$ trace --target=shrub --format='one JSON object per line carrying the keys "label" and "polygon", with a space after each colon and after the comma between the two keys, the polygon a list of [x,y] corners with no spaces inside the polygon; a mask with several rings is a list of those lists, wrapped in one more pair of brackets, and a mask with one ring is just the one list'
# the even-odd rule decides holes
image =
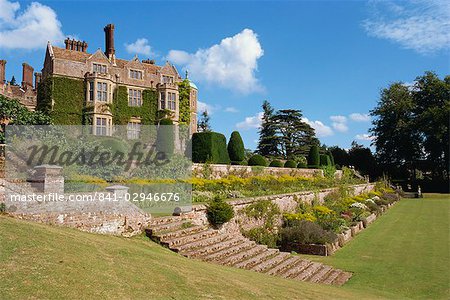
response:
{"label": "shrub", "polygon": [[192,137],[192,158],[193,162],[199,163],[203,163],[207,162],[212,163],[217,163],[228,164],[230,161],[227,149],[225,136],[222,134],[214,132],[202,132],[198,133],[194,133]]}
{"label": "shrub", "polygon": [[283,226],[286,227],[291,227],[295,226],[301,221],[307,221],[314,222],[317,220],[315,216],[311,213],[310,212],[306,212],[304,213],[294,213],[296,214],[291,213],[287,213],[283,214]]}
{"label": "shrub", "polygon": [[308,156],[308,167],[311,168],[318,168],[319,164],[320,164],[319,147],[317,146],[312,146],[310,149]]}
{"label": "shrub", "polygon": [[332,166],[331,161],[329,156],[325,154],[321,154],[323,155],[320,155],[320,166]]}
{"label": "shrub", "polygon": [[334,157],[331,151],[328,151],[327,154],[329,156],[330,160],[332,166],[336,166],[335,165]]}
{"label": "shrub", "polygon": [[0,203],[0,214],[7,212],[6,211],[6,207],[5,203]]}
{"label": "shrub", "polygon": [[230,160],[236,162],[240,162],[244,160],[245,158],[245,150],[243,141],[238,131],[233,131],[230,138],[227,148]]}
{"label": "shrub", "polygon": [[284,165],[285,168],[296,168],[297,166],[296,162],[292,160],[287,160]]}
{"label": "shrub", "polygon": [[279,160],[273,160],[269,165],[269,167],[283,167],[283,163]]}
{"label": "shrub", "polygon": [[267,162],[265,158],[262,156],[258,154],[251,156],[248,162],[248,165],[251,166],[267,166]]}
{"label": "shrub", "polygon": [[243,235],[251,240],[256,242],[257,244],[261,244],[266,245],[270,248],[276,248],[279,238],[278,234],[275,233],[270,231],[263,227],[258,227],[256,228],[250,229],[249,231],[243,232]]}
{"label": "shrub", "polygon": [[292,227],[285,227],[280,230],[280,239],[282,245],[286,245],[290,243],[311,244],[323,244],[330,243],[336,240],[337,236],[333,233],[325,230],[321,228],[318,224],[308,221],[303,220],[299,222],[296,226]]}
{"label": "shrub", "polygon": [[297,168],[307,168],[308,167],[306,163],[304,162],[300,162],[297,164]]}
{"label": "shrub", "polygon": [[129,150],[128,149],[128,145],[122,140],[120,138],[96,136],[91,139],[93,140],[98,140],[103,147],[107,149],[110,149],[112,153],[122,153],[127,154]]}
{"label": "shrub", "polygon": [[233,207],[222,199],[217,197],[215,197],[207,206],[207,216],[208,220],[211,224],[216,226],[219,225],[223,224],[229,221],[233,218],[234,214],[234,212]]}
{"label": "shrub", "polygon": [[175,137],[174,128],[172,120],[168,119],[163,119],[159,122],[161,126],[158,127],[157,134],[157,141],[156,148],[158,152],[161,152],[168,156],[169,156],[173,155],[175,146],[174,141],[175,143]]}

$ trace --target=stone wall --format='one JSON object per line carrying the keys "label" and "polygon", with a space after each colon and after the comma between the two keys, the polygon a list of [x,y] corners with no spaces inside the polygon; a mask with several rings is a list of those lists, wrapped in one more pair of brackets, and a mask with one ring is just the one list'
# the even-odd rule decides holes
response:
{"label": "stone wall", "polygon": [[[21,219],[50,224],[71,227],[90,232],[108,234],[130,236],[140,233],[147,225],[151,217],[129,201],[127,201],[122,197],[118,197],[122,191],[114,187],[108,191],[95,193],[59,194],[54,192],[44,193],[26,188],[26,184],[17,184],[2,180],[0,186],[3,196],[3,201],[6,206],[6,212],[12,216]],[[16,198],[19,194],[22,198]]]}
{"label": "stone wall", "polygon": [[323,176],[323,170],[319,169],[303,169],[289,168],[267,167],[246,166],[236,165],[207,164],[193,164],[193,176],[198,177],[204,177],[206,173],[208,178],[212,179],[216,179],[228,176],[229,175],[235,175],[241,177],[249,177],[259,175],[270,175],[277,176],[286,175],[307,177],[309,178],[317,176]]}
{"label": "stone wall", "polygon": [[[247,206],[259,201],[263,201],[267,200],[276,204],[282,213],[291,213],[295,212],[299,202],[310,204],[315,200],[321,203],[323,203],[325,196],[337,189],[335,188],[330,188],[317,191],[309,191],[286,194],[262,196],[257,197],[238,199],[227,202],[233,206],[235,213],[235,217],[230,222],[225,225],[223,230],[234,231],[240,231],[241,227],[246,230],[261,226],[264,221],[251,218],[248,218],[244,212],[244,210]],[[206,209],[206,205],[200,204],[198,205],[193,205],[190,211],[183,213],[185,216],[193,219],[193,223],[198,224],[207,224]],[[353,191],[354,195],[358,195],[363,193],[367,193],[374,190],[375,184],[366,184],[354,185],[350,187]],[[281,224],[281,218],[279,221]]]}

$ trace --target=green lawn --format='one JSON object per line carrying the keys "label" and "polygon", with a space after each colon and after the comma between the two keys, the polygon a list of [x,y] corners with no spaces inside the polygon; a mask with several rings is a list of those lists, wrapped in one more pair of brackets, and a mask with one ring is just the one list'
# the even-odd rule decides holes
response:
{"label": "green lawn", "polygon": [[330,257],[308,257],[343,269],[353,271],[355,276],[342,288],[349,291],[365,291],[369,293],[378,293],[388,298],[448,299],[450,295],[449,291],[450,275],[449,224],[450,200],[448,195],[439,195],[433,194],[421,199],[404,199],[391,208],[387,213],[377,220],[343,248]]}
{"label": "green lawn", "polygon": [[404,199],[332,257],[326,258],[317,258],[337,267],[355,272],[354,277],[343,287],[325,286],[272,277],[257,273],[209,264],[184,258],[142,237],[129,239],[84,233],[72,229],[48,226],[16,220],[0,216],[0,299],[19,298],[95,298],[184,299],[353,299],[386,298],[448,298],[449,267],[449,201],[435,197],[431,199]]}

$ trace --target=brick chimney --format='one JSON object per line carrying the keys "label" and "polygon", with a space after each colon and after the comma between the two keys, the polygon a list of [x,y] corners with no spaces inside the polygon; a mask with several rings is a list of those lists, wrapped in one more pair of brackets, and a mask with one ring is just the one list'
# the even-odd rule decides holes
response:
{"label": "brick chimney", "polygon": [[35,80],[35,89],[39,88],[38,87],[38,86],[42,80],[42,73],[38,72],[36,72],[35,74],[34,72]]}
{"label": "brick chimney", "polygon": [[105,34],[105,45],[106,43],[105,52],[106,56],[111,60],[115,58],[114,38],[114,24],[109,24],[104,28]]}
{"label": "brick chimney", "polygon": [[5,81],[5,77],[6,73],[5,72],[6,60],[0,60],[0,84],[3,84]]}
{"label": "brick chimney", "polygon": [[34,68],[27,64],[28,63],[23,63],[22,66],[23,66],[22,83],[22,87],[25,91],[28,88],[33,88],[33,78]]}

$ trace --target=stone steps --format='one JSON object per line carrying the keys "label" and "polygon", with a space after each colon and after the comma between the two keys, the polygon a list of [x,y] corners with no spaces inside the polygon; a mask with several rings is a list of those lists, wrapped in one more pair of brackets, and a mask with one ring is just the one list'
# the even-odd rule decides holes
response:
{"label": "stone steps", "polygon": [[[182,254],[188,257],[200,257],[205,256],[209,254],[214,253],[227,248],[234,246],[243,242],[243,239],[239,237],[235,238],[232,238],[226,237],[225,240],[213,244],[208,247],[202,247],[199,249],[195,249],[190,251],[182,252]],[[218,237],[223,237],[219,235]]]}
{"label": "stone steps", "polygon": [[300,274],[309,267],[312,263],[311,261],[305,260],[299,259],[301,260],[297,260],[296,263],[290,266],[286,269],[285,268],[284,272],[279,275],[285,278],[294,278]]}
{"label": "stone steps", "polygon": [[285,260],[292,255],[291,254],[286,252],[279,252],[278,254],[267,260],[263,262],[252,267],[251,270],[258,272],[262,272],[275,266],[282,262],[284,260]]}
{"label": "stone steps", "polygon": [[285,278],[324,284],[343,285],[353,274],[319,263],[303,259],[299,256],[285,252],[281,252],[277,249],[271,249],[264,245],[259,245],[235,232],[229,233],[224,230],[220,231],[207,226],[197,225],[182,225],[193,220],[178,216],[173,216],[152,219],[151,224],[145,231],[147,236],[172,250],[184,256],[218,264],[240,268]]}
{"label": "stone steps", "polygon": [[267,246],[261,245],[259,245],[253,242],[253,244],[241,251],[230,256],[224,258],[220,260],[220,263],[224,265],[232,266],[239,263],[243,261],[251,258],[254,256],[266,251],[267,250]]}
{"label": "stone steps", "polygon": [[277,254],[280,251],[277,249],[269,249],[266,251],[264,251],[252,257],[242,261],[233,265],[235,267],[247,269],[251,269],[254,266]]}
{"label": "stone steps", "polygon": [[230,246],[202,257],[203,260],[209,261],[218,260],[216,261],[221,261],[229,257],[231,257],[237,253],[241,253],[246,251],[248,249],[252,249],[256,245],[254,242],[242,240],[242,241],[235,245]]}

